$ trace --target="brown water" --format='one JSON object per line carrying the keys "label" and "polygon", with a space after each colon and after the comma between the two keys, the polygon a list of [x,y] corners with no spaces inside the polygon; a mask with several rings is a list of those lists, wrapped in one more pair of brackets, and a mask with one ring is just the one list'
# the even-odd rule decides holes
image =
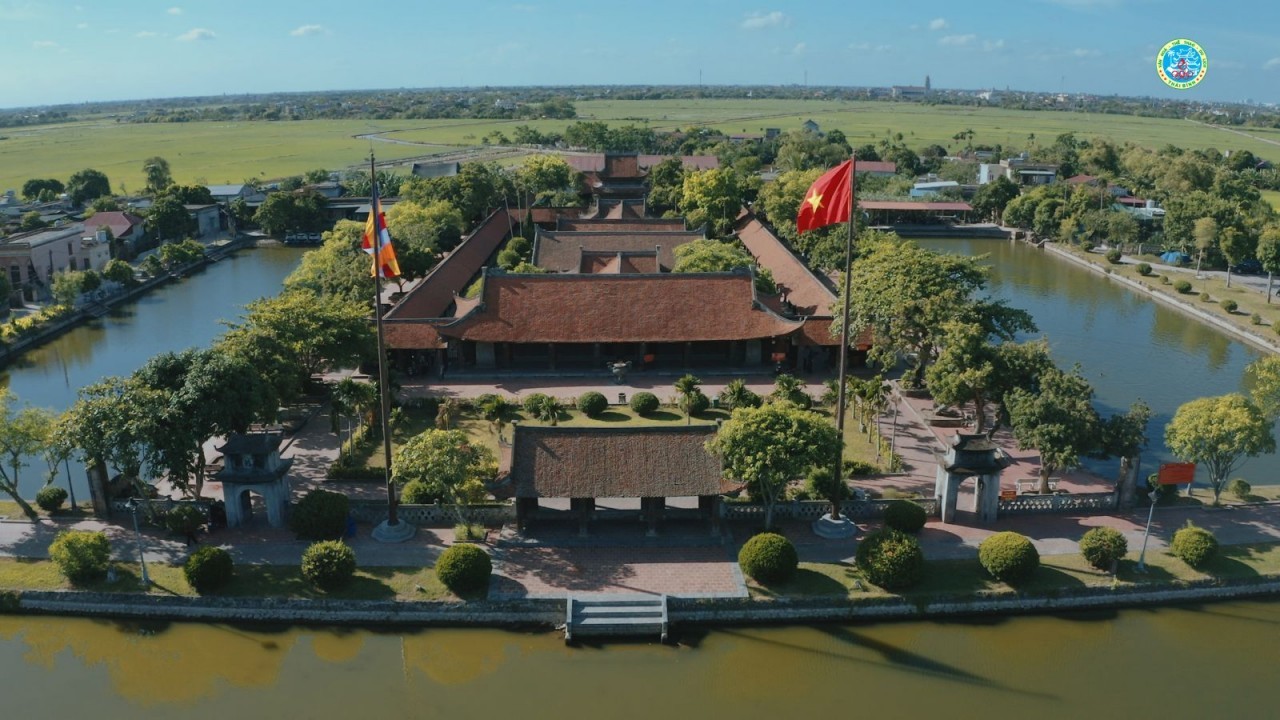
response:
{"label": "brown water", "polygon": [[634,718],[839,716],[919,717],[942,712],[948,717],[1048,717],[1264,718],[1274,716],[1280,689],[1274,679],[1280,604],[1262,602],[969,622],[923,622],[854,626],[732,629],[687,638],[681,648],[636,643],[567,649],[556,633],[437,629],[410,633],[292,629],[273,632],[188,624],[149,627],[90,620],[0,617],[0,669],[6,706],[23,718],[72,717],[90,711],[104,718],[278,718],[399,717]]}

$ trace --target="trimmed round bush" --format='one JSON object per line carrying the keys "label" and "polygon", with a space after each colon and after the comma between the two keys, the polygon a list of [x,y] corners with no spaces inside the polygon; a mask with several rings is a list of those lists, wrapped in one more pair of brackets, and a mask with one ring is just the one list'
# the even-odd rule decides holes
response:
{"label": "trimmed round bush", "polygon": [[1228,314],[1232,314],[1236,312],[1238,308],[1238,303],[1234,300],[1227,299],[1222,301],[1221,306]]}
{"label": "trimmed round bush", "polygon": [[905,500],[898,500],[889,504],[885,509],[884,520],[886,526],[899,531],[912,534],[919,532],[927,522],[927,514],[923,507],[913,502]]}
{"label": "trimmed round bush", "polygon": [[1225,489],[1234,497],[1241,500],[1248,500],[1252,493],[1251,484],[1242,478],[1234,478],[1228,482]]}
{"label": "trimmed round bush", "polygon": [[761,533],[750,538],[741,548],[738,557],[738,563],[745,574],[759,582],[768,584],[785,582],[793,576],[798,566],[798,556],[792,543],[784,537],[776,533]]}
{"label": "trimmed round bush", "polygon": [[1161,275],[1160,280],[1162,285],[1170,285],[1171,281],[1168,275]]}
{"label": "trimmed round bush", "polygon": [[710,398],[702,392],[699,391],[694,394],[687,397],[683,402],[684,408],[690,416],[697,416],[707,411],[710,407]]}
{"label": "trimmed round bush", "polygon": [[183,566],[183,573],[189,584],[201,595],[215,592],[223,587],[231,580],[234,573],[234,566],[230,553],[219,547],[206,545],[199,548],[189,556]]}
{"label": "trimmed round bush", "polygon": [[1173,286],[1176,291],[1181,294],[1187,294],[1191,292],[1192,286],[1190,282],[1186,280],[1179,280],[1174,282]]}
{"label": "trimmed round bush", "polygon": [[50,557],[65,577],[75,584],[90,582],[103,578],[106,574],[110,560],[110,543],[105,534],[101,532],[70,530],[59,533],[49,547]]}
{"label": "trimmed round bush", "polygon": [[205,524],[206,520],[204,513],[198,508],[192,505],[180,505],[164,514],[163,522],[167,530],[174,534],[185,535],[189,532],[193,533]]}
{"label": "trimmed round bush", "polygon": [[1263,319],[1259,313],[1253,313],[1250,318],[1251,324],[1256,326],[1263,324]]}
{"label": "trimmed round bush", "polygon": [[634,394],[630,400],[629,405],[632,411],[642,416],[646,416],[656,411],[660,407],[660,402],[655,394],[648,392],[639,392]]}
{"label": "trimmed round bush", "polygon": [[1170,547],[1171,553],[1194,568],[1200,568],[1215,556],[1218,550],[1218,543],[1215,536],[1209,531],[1194,525],[1188,521],[1187,525],[1175,532]]}
{"label": "trimmed round bush", "polygon": [[1138,264],[1136,269],[1139,274],[1143,276],[1150,276],[1152,273],[1152,268],[1150,264],[1144,262]]}
{"label": "trimmed round bush", "polygon": [[1204,302],[1207,302],[1211,300],[1211,295],[1207,292],[1201,292],[1199,295],[1199,299]]}
{"label": "trimmed round bush", "polygon": [[870,582],[884,589],[896,589],[909,587],[919,582],[923,574],[924,556],[918,540],[912,535],[890,528],[884,528],[868,535],[857,545],[856,564]]}
{"label": "trimmed round bush", "polygon": [[608,401],[604,395],[595,391],[590,391],[580,396],[577,400],[577,408],[585,415],[589,418],[596,418],[608,408]]}
{"label": "trimmed round bush", "polygon": [[551,397],[543,393],[533,393],[522,399],[522,406],[525,411],[534,417],[538,416],[543,406]]}
{"label": "trimmed round bush", "polygon": [[436,575],[447,588],[456,594],[479,592],[487,587],[492,570],[492,562],[488,553],[482,548],[474,544],[460,543],[452,545],[442,553],[435,565]]}
{"label": "trimmed round bush", "polygon": [[318,489],[310,490],[293,508],[289,517],[289,527],[301,539],[324,540],[341,538],[346,530],[346,523],[349,512],[349,500],[347,495]]}
{"label": "trimmed round bush", "polygon": [[418,505],[432,504],[439,499],[428,484],[420,480],[415,480],[405,484],[401,490],[401,502],[405,504]]}
{"label": "trimmed round bush", "polygon": [[1038,568],[1040,561],[1038,551],[1028,538],[1016,532],[1004,531],[990,536],[979,545],[979,560],[982,566],[997,579],[1009,583],[1015,583],[1027,578]]}
{"label": "trimmed round bush", "polygon": [[68,496],[67,491],[61,487],[53,485],[46,485],[37,492],[35,500],[37,505],[42,509],[49,513],[53,513],[58,511],[66,500]]}
{"label": "trimmed round bush", "polygon": [[1121,532],[1112,528],[1104,527],[1098,527],[1090,530],[1082,537],[1079,544],[1082,555],[1091,566],[1100,570],[1110,570],[1116,562],[1127,553],[1127,540]]}
{"label": "trimmed round bush", "polygon": [[1122,257],[1122,253],[1120,249],[1116,248],[1112,248],[1106,252],[1105,257],[1110,264],[1120,264]]}
{"label": "trimmed round bush", "polygon": [[339,540],[327,540],[314,543],[305,550],[302,557],[301,570],[303,577],[315,586],[323,590],[332,590],[349,583],[356,569],[356,561],[354,551],[348,546]]}

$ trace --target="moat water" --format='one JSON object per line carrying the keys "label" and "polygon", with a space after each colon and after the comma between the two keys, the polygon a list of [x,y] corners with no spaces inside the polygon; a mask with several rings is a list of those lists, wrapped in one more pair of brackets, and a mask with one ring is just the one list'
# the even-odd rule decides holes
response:
{"label": "moat water", "polygon": [[[206,347],[226,329],[222,322],[238,320],[245,305],[257,299],[277,295],[284,278],[299,264],[303,249],[271,246],[241,251],[176,282],[172,282],[122,306],[107,315],[84,324],[12,362],[0,372],[0,386],[8,386],[24,403],[60,412],[74,404],[79,389],[109,376],[128,376],[156,353]],[[29,498],[43,485],[48,468],[40,458],[32,458],[32,465],[21,470],[21,486]],[[82,467],[72,463],[71,473],[76,483],[77,500],[89,500]],[[66,475],[63,469],[56,482],[65,486]]]}
{"label": "moat water", "polygon": [[230,626],[179,624],[149,626],[90,620],[0,616],[0,677],[5,677],[5,700],[17,717],[185,718],[362,718],[366,717],[517,718],[775,718],[779,717],[972,718],[1234,718],[1270,717],[1280,696],[1272,666],[1280,657],[1274,640],[1280,625],[1280,603],[1257,602],[1084,614],[960,621],[717,630],[683,637],[679,647],[632,643],[570,648],[553,632],[530,634],[492,630],[429,629],[416,632],[292,629],[269,632]]}
{"label": "moat water", "polygon": [[[1180,311],[1137,294],[1123,286],[1047,252],[1019,243],[990,239],[939,239],[918,241],[921,246],[941,252],[969,255],[986,255],[990,271],[989,293],[1031,313],[1041,332],[1031,335],[1047,337],[1054,358],[1062,368],[1077,364],[1096,391],[1095,405],[1103,415],[1124,411],[1135,401],[1142,398],[1154,411],[1148,428],[1149,448],[1142,454],[1142,473],[1155,472],[1159,463],[1176,460],[1163,444],[1164,428],[1180,405],[1196,398],[1241,391],[1244,369],[1263,352]],[[1280,455],[1266,455],[1248,459],[1234,476],[1246,478],[1252,484],[1280,483]],[[1113,463],[1089,461],[1087,465],[1109,477],[1115,472]]]}

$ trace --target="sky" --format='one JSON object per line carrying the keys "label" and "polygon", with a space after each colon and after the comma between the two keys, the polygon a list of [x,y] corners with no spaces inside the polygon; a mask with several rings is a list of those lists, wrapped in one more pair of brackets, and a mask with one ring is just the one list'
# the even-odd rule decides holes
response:
{"label": "sky", "polygon": [[[986,88],[1280,103],[1280,3],[1261,0],[1221,0],[1211,3],[1158,0],[917,0],[913,2],[836,0],[738,2],[733,0],[566,1],[352,0],[168,0],[0,0],[0,108],[93,101],[287,91],[530,85],[799,84],[853,86],[920,85],[928,74],[935,88]],[[1200,43],[1209,58],[1209,71],[1201,85],[1184,92],[1165,87],[1156,76],[1156,54],[1167,41],[1185,37]]]}

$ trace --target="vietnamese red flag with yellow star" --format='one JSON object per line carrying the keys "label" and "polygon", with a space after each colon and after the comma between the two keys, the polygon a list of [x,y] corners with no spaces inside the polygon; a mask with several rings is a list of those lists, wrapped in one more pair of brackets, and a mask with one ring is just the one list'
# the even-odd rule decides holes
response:
{"label": "vietnamese red flag with yellow star", "polygon": [[803,232],[842,222],[847,222],[851,217],[853,164],[853,159],[844,162],[825,173],[812,184],[798,210],[796,222],[798,232]]}

